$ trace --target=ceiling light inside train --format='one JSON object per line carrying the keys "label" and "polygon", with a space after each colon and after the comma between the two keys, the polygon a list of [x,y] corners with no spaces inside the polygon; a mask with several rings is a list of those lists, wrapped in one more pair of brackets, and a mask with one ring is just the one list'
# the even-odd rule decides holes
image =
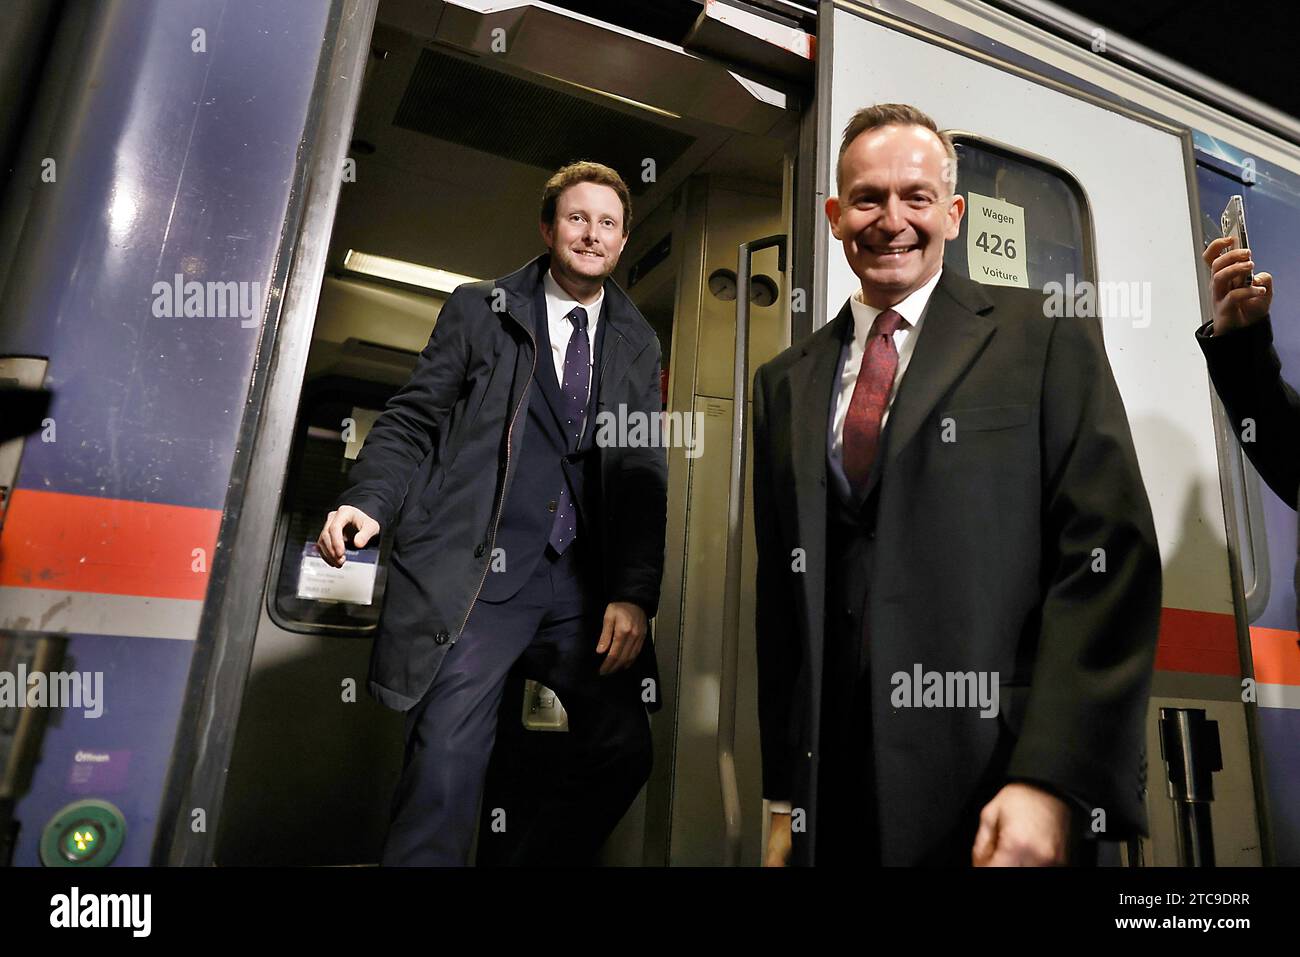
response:
{"label": "ceiling light inside train", "polygon": [[343,267],[345,272],[379,279],[425,289],[448,295],[459,285],[477,281],[476,278],[418,264],[361,252],[349,249],[345,256]]}

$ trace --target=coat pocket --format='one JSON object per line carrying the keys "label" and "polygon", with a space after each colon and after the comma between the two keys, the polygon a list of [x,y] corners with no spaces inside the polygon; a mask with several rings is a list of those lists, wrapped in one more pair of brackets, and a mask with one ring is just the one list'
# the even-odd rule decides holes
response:
{"label": "coat pocket", "polygon": [[941,422],[950,418],[955,424],[959,435],[963,430],[972,431],[991,431],[1011,428],[1027,424],[1031,415],[1031,406],[1025,404],[947,410],[940,415]]}

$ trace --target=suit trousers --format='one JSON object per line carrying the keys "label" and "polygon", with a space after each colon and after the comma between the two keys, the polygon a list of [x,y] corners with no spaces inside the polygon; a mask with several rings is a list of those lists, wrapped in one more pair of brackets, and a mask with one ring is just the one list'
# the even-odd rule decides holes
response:
{"label": "suit trousers", "polygon": [[596,652],[605,608],[594,605],[583,572],[581,539],[558,557],[549,546],[527,583],[504,603],[476,601],[462,634],[445,657],[428,691],[406,715],[404,766],[393,802],[392,817],[381,860],[384,865],[464,865],[468,863],[504,685],[512,667],[556,692],[566,709],[576,757],[562,781],[544,799],[512,862],[523,865],[581,865],[591,863],[650,775],[651,757],[650,723],[631,669],[603,676],[597,672],[605,656]]}
{"label": "suit trousers", "polygon": [[828,565],[818,792],[815,826],[815,865],[820,866],[872,866],[880,863],[875,766],[873,753],[868,636],[865,631],[866,600],[874,542],[860,512],[831,494],[827,533]]}

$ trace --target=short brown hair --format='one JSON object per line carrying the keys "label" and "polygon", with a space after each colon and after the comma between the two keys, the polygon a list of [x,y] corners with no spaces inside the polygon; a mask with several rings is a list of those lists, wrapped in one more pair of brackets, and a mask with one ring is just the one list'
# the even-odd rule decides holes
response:
{"label": "short brown hair", "polygon": [[554,224],[558,197],[569,187],[585,182],[607,186],[616,192],[622,204],[623,217],[622,232],[624,236],[628,235],[631,219],[631,206],[629,189],[619,173],[611,167],[593,161],[578,161],[567,165],[555,172],[545,184],[541,202],[540,221],[550,225]]}
{"label": "short brown hair", "polygon": [[886,103],[872,105],[858,110],[846,125],[842,138],[836,165],[836,190],[840,191],[842,183],[842,160],[850,144],[860,135],[870,130],[893,125],[910,125],[923,127],[936,134],[943,145],[950,162],[951,176],[945,176],[951,193],[955,192],[957,164],[957,155],[951,138],[939,129],[934,119],[910,104]]}

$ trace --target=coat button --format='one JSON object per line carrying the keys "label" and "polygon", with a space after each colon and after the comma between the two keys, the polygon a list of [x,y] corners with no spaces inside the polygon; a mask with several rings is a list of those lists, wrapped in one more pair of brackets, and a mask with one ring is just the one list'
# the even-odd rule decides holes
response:
{"label": "coat button", "polygon": [[547,508],[549,512],[556,512],[558,505],[558,501],[553,500],[548,503]]}
{"label": "coat button", "polygon": [[449,639],[449,633],[445,630],[440,630],[434,637],[435,644],[440,646],[446,644]]}
{"label": "coat button", "polygon": [[476,558],[482,557],[485,551],[485,547],[483,543],[479,543],[475,548],[474,554]]}

